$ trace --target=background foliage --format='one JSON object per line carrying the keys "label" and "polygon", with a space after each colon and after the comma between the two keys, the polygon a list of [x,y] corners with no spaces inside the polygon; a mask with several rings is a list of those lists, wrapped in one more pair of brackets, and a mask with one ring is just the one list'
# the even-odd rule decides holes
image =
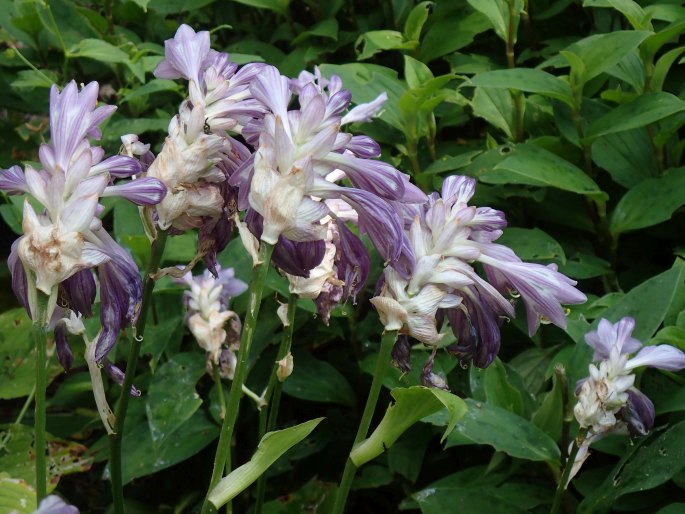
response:
{"label": "background foliage", "polygon": [[[409,173],[426,192],[437,188],[446,175],[465,174],[479,179],[475,203],[505,210],[510,225],[502,239],[524,259],[553,264],[578,282],[590,300],[570,311],[567,332],[548,325],[531,340],[521,317],[504,326],[501,356],[487,371],[462,366],[446,354],[438,354],[435,368],[470,407],[446,441],[439,442],[449,418],[442,410],[410,428],[391,448],[359,471],[349,512],[547,512],[553,493],[561,455],[570,438],[563,420],[573,402],[573,384],[586,375],[591,352],[582,339],[600,316],[615,321],[628,314],[637,320],[635,336],[648,344],[667,342],[685,350],[685,215],[685,169],[682,165],[685,97],[681,33],[685,31],[685,8],[676,0],[441,0],[417,3],[411,0],[138,0],[95,4],[81,0],[0,0],[0,167],[35,160],[39,143],[47,138],[48,87],[54,82],[98,80],[103,101],[120,107],[104,129],[104,147],[116,153],[121,135],[134,132],[158,149],[170,119],[184,95],[184,85],[151,76],[163,53],[163,45],[181,22],[212,31],[213,47],[227,51],[237,62],[266,61],[291,77],[318,64],[324,75],[339,74],[357,102],[367,102],[386,90],[389,99],[381,116],[363,129],[383,145],[383,158]],[[204,356],[184,328],[180,288],[163,280],[156,288],[154,325],[148,328],[135,384],[144,394],[130,403],[124,469],[130,512],[190,512],[204,494],[219,426],[217,388],[206,374]],[[294,340],[295,372],[285,383],[280,426],[326,416],[311,436],[271,467],[266,512],[327,512],[358,421],[375,360],[381,326],[367,300],[374,291],[371,285],[356,304],[338,307],[328,329],[315,317],[312,302],[300,301]],[[640,388],[654,400],[658,416],[654,433],[638,442],[616,436],[602,441],[575,482],[568,512],[681,512],[685,504],[685,381],[682,375],[648,370],[640,378]],[[110,504],[105,436],[95,408],[81,346],[76,345],[77,361],[69,375],[52,365],[48,419],[52,485],[86,512],[105,512]],[[17,505],[33,480],[24,456],[31,451],[31,414],[21,410],[33,386],[33,353],[28,342],[28,320],[12,295],[5,258],[21,222],[21,203],[15,198],[1,198],[0,394],[3,429],[0,435],[0,505]],[[265,385],[282,328],[274,310],[287,296],[287,283],[272,269],[255,342],[255,361],[247,384],[257,392]],[[141,266],[147,261],[148,244],[134,206],[110,201],[104,221]],[[234,453],[238,462],[248,461],[256,446],[257,409],[244,401]],[[194,235],[172,237],[164,257],[168,264],[188,262],[194,255]],[[246,281],[251,263],[236,239],[219,258]],[[414,370],[403,378],[396,370],[386,381],[387,389],[417,384],[426,349],[413,349]],[[247,512],[252,500],[247,492],[237,499],[236,512]],[[557,363],[565,366],[568,388],[554,374]],[[122,336],[115,360],[123,362],[128,342]],[[232,304],[239,315],[245,311],[245,297]]]}

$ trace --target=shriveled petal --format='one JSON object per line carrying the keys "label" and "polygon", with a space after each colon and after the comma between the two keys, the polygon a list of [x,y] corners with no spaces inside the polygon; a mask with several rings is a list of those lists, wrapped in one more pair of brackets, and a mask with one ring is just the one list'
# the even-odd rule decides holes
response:
{"label": "shriveled petal", "polygon": [[623,410],[623,415],[624,419],[628,424],[629,430],[632,434],[642,436],[647,435],[653,426],[655,418],[655,409],[651,400],[644,394],[636,388],[632,388],[628,390],[628,402],[626,406]]}

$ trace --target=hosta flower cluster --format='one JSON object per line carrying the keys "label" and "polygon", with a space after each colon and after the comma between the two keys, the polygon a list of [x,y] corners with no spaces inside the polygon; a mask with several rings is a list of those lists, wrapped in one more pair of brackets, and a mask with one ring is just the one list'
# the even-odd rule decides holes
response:
{"label": "hosta flower cluster", "polygon": [[[515,316],[514,299],[521,298],[527,313],[529,333],[533,335],[541,322],[551,322],[562,328],[566,326],[566,316],[562,304],[576,304],[586,301],[586,296],[575,288],[575,282],[557,271],[555,266],[523,262],[511,249],[496,243],[506,225],[504,213],[487,207],[476,207],[467,205],[475,190],[475,179],[453,175],[445,180],[441,195],[433,192],[427,203],[409,211],[407,236],[416,261],[408,276],[402,276],[396,269],[386,268],[380,294],[373,301],[387,329],[398,330],[428,345],[436,345],[442,337],[436,318],[447,318],[458,341],[447,348],[451,353],[480,367],[489,366],[500,348],[500,326],[503,320]],[[486,278],[481,277],[473,267],[477,262],[483,267]],[[423,376],[430,376],[428,368]]]}
{"label": "hosta flower cluster", "polygon": [[[142,290],[140,274],[130,255],[115,242],[104,228],[99,216],[103,209],[99,199],[109,196],[121,196],[140,206],[155,205],[165,196],[165,188],[159,180],[149,177],[130,179],[141,172],[141,166],[135,159],[125,156],[105,157],[103,148],[90,145],[89,138],[100,138],[99,125],[114,112],[115,106],[97,106],[98,84],[92,81],[80,91],[73,80],[61,92],[53,85],[50,95],[50,119],[51,143],[42,145],[39,151],[41,170],[28,165],[23,172],[17,165],[0,173],[0,189],[11,194],[28,194],[36,204],[26,198],[24,203],[23,234],[13,245],[9,261],[15,294],[32,316],[60,319],[65,316],[64,309],[86,316],[91,315],[96,293],[96,284],[92,269],[97,267],[100,286],[100,318],[102,327],[95,348],[95,360],[102,362],[114,344],[121,328],[135,320],[139,312]],[[71,361],[71,352],[64,338],[58,338],[57,350],[60,361],[67,366]],[[48,296],[47,312],[38,313],[37,293]]]}
{"label": "hosta flower cluster", "polygon": [[580,426],[586,433],[581,444],[574,465],[571,477],[578,471],[589,454],[589,448],[592,443],[612,433],[629,433],[633,435],[646,435],[654,424],[655,414],[654,406],[650,399],[635,387],[635,370],[643,366],[652,367],[669,371],[678,371],[685,368],[685,353],[670,345],[643,346],[641,342],[631,336],[636,324],[633,318],[626,317],[614,324],[605,319],[601,319],[596,330],[586,334],[585,340],[594,351],[588,377],[579,382],[576,389],[577,403],[574,409],[574,415]]}

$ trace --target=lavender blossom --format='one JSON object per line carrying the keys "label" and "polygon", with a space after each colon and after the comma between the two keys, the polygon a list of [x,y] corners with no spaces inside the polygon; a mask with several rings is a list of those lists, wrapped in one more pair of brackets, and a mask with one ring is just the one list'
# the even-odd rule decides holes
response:
{"label": "lavender blossom", "polygon": [[32,514],[79,514],[79,509],[76,507],[68,504],[58,496],[54,495],[51,495],[44,498],[40,503],[39,508]]}
{"label": "lavender blossom", "polygon": [[[51,318],[59,296],[61,306],[84,315],[90,315],[95,295],[95,284],[91,269],[97,267],[100,278],[101,326],[95,350],[98,361],[102,361],[113,345],[121,328],[137,320],[142,294],[141,279],[137,268],[130,256],[105,231],[98,216],[103,209],[98,200],[106,196],[121,196],[139,205],[154,205],[164,197],[166,189],[162,183],[152,178],[144,178],[113,184],[113,178],[141,173],[137,160],[122,156],[103,160],[104,150],[91,146],[87,137],[100,138],[99,125],[116,110],[114,106],[96,107],[99,85],[92,81],[80,91],[73,80],[61,92],[53,85],[50,95],[50,110],[51,144],[40,146],[39,158],[43,168],[38,171],[28,165],[23,173],[17,165],[0,173],[0,188],[10,194],[29,193],[45,210],[37,213],[27,199],[24,203],[23,234],[13,245],[8,263],[11,270],[14,292],[32,317],[36,316],[37,290],[49,297],[47,319]],[[63,338],[62,328],[58,328],[60,361],[68,368],[71,353]]]}
{"label": "lavender blossom", "polygon": [[577,403],[574,409],[574,414],[580,426],[586,433],[580,442],[579,451],[573,466],[569,480],[576,474],[589,455],[589,448],[592,443],[612,433],[629,433],[633,435],[646,435],[653,426],[655,415],[654,407],[650,399],[634,386],[635,377],[634,370],[639,367],[646,366],[672,371],[677,371],[685,368],[685,353],[671,345],[644,346],[631,335],[636,323],[633,318],[625,317],[615,324],[605,319],[600,320],[596,330],[585,335],[585,342],[594,349],[593,363],[589,365],[589,376],[580,381],[576,389]]}
{"label": "lavender blossom", "polygon": [[[488,208],[478,208],[467,205],[475,190],[475,179],[453,175],[445,180],[441,196],[435,193],[430,196],[427,204],[414,210],[407,235],[416,260],[409,277],[405,277],[392,268],[386,268],[380,294],[372,300],[386,328],[399,330],[429,345],[436,345],[442,337],[438,330],[436,318],[440,313],[445,314],[458,341],[447,349],[461,359],[472,360],[477,367],[487,367],[496,356],[500,345],[500,326],[502,320],[515,316],[513,301],[520,297],[526,307],[530,335],[536,331],[541,320],[549,321],[565,329],[566,318],[561,304],[583,303],[587,298],[574,287],[575,282],[556,271],[556,267],[523,262],[507,247],[494,243],[506,225],[504,213]],[[475,261],[482,264],[486,274],[484,279],[472,268]]]}

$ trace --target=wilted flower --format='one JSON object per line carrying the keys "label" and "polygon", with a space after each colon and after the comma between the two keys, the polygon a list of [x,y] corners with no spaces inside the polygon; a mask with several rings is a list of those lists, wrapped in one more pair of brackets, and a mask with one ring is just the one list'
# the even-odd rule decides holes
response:
{"label": "wilted flower", "polygon": [[96,107],[98,84],[92,81],[79,92],[73,80],[61,92],[53,85],[50,95],[50,110],[51,144],[40,146],[39,156],[43,169],[37,170],[28,165],[24,172],[17,166],[0,172],[0,188],[10,194],[28,193],[44,207],[44,211],[37,213],[27,199],[24,203],[23,236],[14,243],[8,262],[15,294],[30,314],[35,318],[37,305],[36,290],[49,296],[48,312],[44,314],[49,320],[56,304],[86,316],[90,315],[97,288],[90,268],[97,267],[100,280],[101,320],[102,327],[96,344],[95,357],[100,363],[110,350],[123,326],[136,320],[140,307],[142,288],[139,272],[131,257],[109,236],[98,217],[104,208],[99,204],[101,196],[121,196],[139,205],[154,205],[164,197],[166,187],[156,179],[147,177],[115,184],[112,179],[130,177],[141,172],[139,162],[127,156],[115,156],[103,160],[104,149],[90,146],[88,137],[100,138],[99,125],[116,110],[114,106]]}
{"label": "wilted flower", "polygon": [[229,136],[226,131],[240,133],[244,124],[264,113],[265,107],[252,97],[248,85],[264,65],[258,64],[246,65],[237,72],[237,65],[229,60],[228,55],[210,49],[209,33],[205,31],[196,33],[188,25],[181,25],[174,38],[165,42],[165,57],[155,69],[155,76],[162,78],[186,78],[189,82],[189,98],[184,101],[169,126],[169,134],[160,153],[149,166],[148,175],[160,179],[167,186],[167,196],[156,208],[156,222],[163,231],[172,228],[176,233],[199,227],[198,254],[203,257],[208,268],[215,273],[216,255],[228,243],[236,207],[235,190],[228,185],[227,178],[251,156],[251,152],[241,143]]}
{"label": "wilted flower", "polygon": [[[207,269],[203,274],[193,277],[190,272],[175,281],[191,288],[184,293],[184,304],[187,310],[186,323],[199,344],[208,354],[208,361],[220,365],[220,358],[227,362],[236,359],[222,354],[225,350],[233,354],[239,345],[240,325],[240,320],[236,314],[228,309],[230,298],[239,295],[247,289],[247,285],[242,281],[236,278],[232,268],[221,269],[217,264],[217,274],[215,278]],[[224,330],[227,322],[229,322],[229,331]]]}
{"label": "wilted flower", "polygon": [[585,341],[595,350],[592,359],[595,363],[589,365],[589,376],[578,383],[576,390],[578,402],[574,408],[574,414],[580,426],[586,433],[582,440],[570,477],[575,475],[589,455],[589,447],[595,441],[612,433],[629,433],[635,435],[646,435],[653,426],[655,415],[655,410],[651,400],[634,386],[635,379],[634,370],[639,367],[646,366],[672,371],[677,371],[685,368],[685,353],[671,345],[643,346],[632,334],[636,321],[629,317],[625,317],[615,324],[605,319],[600,320],[596,330],[586,334]]}
{"label": "wilted flower", "polygon": [[[531,336],[537,329],[541,319],[565,328],[566,318],[561,304],[583,303],[587,297],[574,287],[575,282],[556,271],[556,266],[522,262],[511,249],[493,242],[502,234],[506,221],[503,213],[487,207],[476,208],[467,204],[475,190],[475,179],[454,175],[444,181],[441,196],[433,192],[427,204],[416,209],[408,231],[408,237],[416,262],[407,278],[391,268],[385,268],[380,294],[372,300],[387,330],[399,330],[429,345],[434,345],[442,338],[436,319],[439,313],[447,318],[459,342],[448,347],[448,351],[481,367],[489,365],[498,353],[500,342],[500,325],[503,319],[515,315],[513,300],[520,297],[527,309],[529,332]],[[472,266],[477,262],[481,263],[487,278],[482,278]]]}

